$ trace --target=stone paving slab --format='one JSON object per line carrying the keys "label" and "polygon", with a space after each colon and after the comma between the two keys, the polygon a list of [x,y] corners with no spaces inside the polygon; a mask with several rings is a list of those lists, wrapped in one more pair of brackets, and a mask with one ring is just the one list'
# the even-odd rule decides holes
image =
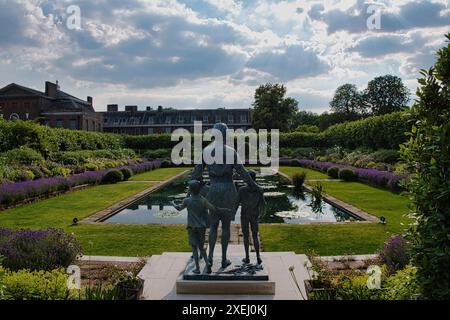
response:
{"label": "stone paving slab", "polygon": [[[184,268],[191,255],[190,253],[172,253],[166,252],[158,256],[152,256],[140,273],[139,276],[145,280],[143,296],[142,299],[147,300],[223,300],[233,299],[246,300],[299,300],[303,299],[296,286],[288,270],[290,266],[294,266],[294,272],[305,297],[304,280],[310,278],[304,266],[304,263],[309,261],[305,255],[298,255],[293,252],[263,252],[262,256],[264,268],[268,271],[270,281],[274,281],[276,285],[275,295],[219,295],[189,294],[176,294],[176,282]],[[239,246],[231,245],[228,252],[229,256],[235,256],[242,257],[243,249]]]}

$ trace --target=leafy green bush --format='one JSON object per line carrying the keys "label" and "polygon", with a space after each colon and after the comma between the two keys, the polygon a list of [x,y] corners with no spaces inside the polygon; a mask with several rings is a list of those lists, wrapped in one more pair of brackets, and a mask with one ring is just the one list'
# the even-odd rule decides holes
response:
{"label": "leafy green bush", "polygon": [[50,271],[38,271],[20,270],[15,272],[3,269],[0,266],[0,273],[4,273],[0,280],[0,289],[3,293],[3,297],[0,297],[6,300],[61,300],[76,299],[76,293],[72,290],[68,289],[67,284],[68,275],[64,271],[64,269],[57,269]]}
{"label": "leafy green bush", "polygon": [[30,165],[43,161],[43,159],[42,155],[38,152],[30,148],[26,147],[21,147],[17,149],[8,150],[10,151],[5,152],[3,156],[8,164],[15,164]]}
{"label": "leafy green bush", "polygon": [[302,190],[304,182],[306,178],[306,173],[302,172],[300,173],[295,173],[292,177],[292,182],[296,190]]}
{"label": "leafy green bush", "polygon": [[450,300],[450,274],[449,270],[450,262],[450,181],[449,177],[450,157],[450,32],[447,36],[447,45],[438,51],[438,58],[434,67],[421,72],[423,77],[418,80],[421,86],[417,91],[418,100],[410,110],[410,117],[413,125],[409,135],[410,139],[401,149],[402,157],[413,171],[408,187],[412,195],[413,214],[414,222],[410,227],[410,234],[413,245],[413,264],[418,268],[417,277],[425,298]]}
{"label": "leafy green bush", "polygon": [[172,149],[157,149],[155,150],[146,150],[143,154],[144,157],[150,159],[157,159],[170,158]]}
{"label": "leafy green bush", "polygon": [[110,170],[110,171],[106,173],[102,180],[102,183],[107,184],[114,184],[124,180],[124,177],[121,171],[115,170]]}
{"label": "leafy green bush", "polygon": [[399,152],[396,150],[392,150],[382,149],[373,153],[373,156],[376,162],[388,163],[392,164],[396,163],[399,159]]}
{"label": "leafy green bush", "polygon": [[328,176],[332,177],[330,178],[338,179],[339,177],[339,168],[337,167],[330,167],[327,171]]}
{"label": "leafy green bush", "polygon": [[87,171],[95,171],[99,170],[99,168],[96,164],[88,163],[84,165],[84,167],[86,170]]}
{"label": "leafy green bush", "polygon": [[356,172],[351,169],[345,168],[341,168],[343,169],[339,169],[339,173],[338,175],[339,179],[349,182],[350,181],[356,181],[358,178]]}
{"label": "leafy green bush", "polygon": [[130,179],[133,175],[133,172],[128,168],[121,168],[120,171],[121,172],[123,176],[123,180],[126,181]]}
{"label": "leafy green bush", "polygon": [[414,300],[420,297],[421,293],[420,285],[417,280],[417,269],[411,265],[407,265],[404,269],[398,271],[393,275],[387,278],[383,286],[382,298],[386,300]]}
{"label": "leafy green bush", "polygon": [[15,175],[13,179],[15,181],[29,181],[34,179],[35,177],[34,173],[30,170],[17,170]]}
{"label": "leafy green bush", "polygon": [[169,160],[165,160],[161,162],[161,168],[168,168],[172,166],[172,162]]}

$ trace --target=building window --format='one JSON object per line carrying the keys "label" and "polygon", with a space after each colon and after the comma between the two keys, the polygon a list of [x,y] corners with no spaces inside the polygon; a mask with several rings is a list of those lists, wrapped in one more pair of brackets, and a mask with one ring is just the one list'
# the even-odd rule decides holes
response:
{"label": "building window", "polygon": [[229,124],[233,124],[234,123],[234,119],[233,115],[228,115],[228,122]]}
{"label": "building window", "polygon": [[205,123],[209,123],[209,116],[208,115],[204,115],[203,118],[203,122]]}
{"label": "building window", "polygon": [[148,128],[147,131],[148,134],[153,134],[154,132],[153,128]]}
{"label": "building window", "polygon": [[240,122],[242,123],[246,123],[247,121],[247,116],[244,114],[240,116]]}
{"label": "building window", "polygon": [[165,129],[166,134],[167,133],[171,133],[171,129],[172,128],[168,127],[166,128]]}
{"label": "building window", "polygon": [[57,119],[56,122],[56,128],[63,128],[64,126],[63,120],[61,119]]}
{"label": "building window", "polygon": [[170,116],[167,116],[165,120],[166,125],[167,124],[171,124],[172,119],[171,118]]}
{"label": "building window", "polygon": [[215,118],[215,122],[218,123],[222,122],[221,116],[220,115],[216,115]]}
{"label": "building window", "polygon": [[98,131],[101,132],[102,131],[101,124],[102,123],[98,123]]}
{"label": "building window", "polygon": [[78,129],[77,122],[77,120],[75,119],[70,119],[69,125],[69,129],[74,130]]}
{"label": "building window", "polygon": [[43,125],[47,126],[48,128],[50,125],[50,120],[47,119],[43,121]]}
{"label": "building window", "polygon": [[184,123],[184,117],[180,115],[178,118],[178,123],[181,123],[179,124]]}

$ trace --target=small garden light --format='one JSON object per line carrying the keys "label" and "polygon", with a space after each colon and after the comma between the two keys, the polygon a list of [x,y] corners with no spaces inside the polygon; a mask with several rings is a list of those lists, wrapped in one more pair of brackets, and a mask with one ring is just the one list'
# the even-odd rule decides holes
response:
{"label": "small garden light", "polygon": [[386,218],[383,216],[382,215],[379,219],[382,224],[386,224]]}
{"label": "small garden light", "polygon": [[74,217],[76,218],[73,218],[72,223],[73,221],[73,225],[77,225],[78,223],[78,218]]}

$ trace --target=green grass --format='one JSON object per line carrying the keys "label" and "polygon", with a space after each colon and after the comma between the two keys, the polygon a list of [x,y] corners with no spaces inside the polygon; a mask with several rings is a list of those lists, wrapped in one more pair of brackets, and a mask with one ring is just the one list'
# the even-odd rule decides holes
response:
{"label": "green grass", "polygon": [[318,171],[313,170],[304,168],[296,167],[280,167],[280,171],[287,175],[291,176],[296,173],[305,173],[306,175],[306,180],[325,179],[329,179],[331,178],[327,175]]}
{"label": "green grass", "polygon": [[131,181],[163,181],[176,175],[184,171],[189,170],[189,168],[162,168],[157,170],[149,171],[145,173],[134,176],[129,180]]}
{"label": "green grass", "polygon": [[[298,253],[304,253],[313,250],[317,253],[323,255],[368,254],[376,252],[391,235],[402,233],[409,222],[403,215],[408,212],[408,198],[380,189],[359,183],[326,181],[321,183],[324,187],[324,191],[332,196],[361,209],[373,215],[386,217],[387,225],[377,224],[365,224],[358,223],[338,224],[302,225],[261,225],[261,236],[265,251],[294,251]],[[290,175],[305,170],[301,168],[282,167],[281,171]]]}
{"label": "green grass", "polygon": [[[147,256],[168,251],[189,251],[185,226],[135,225],[82,224],[71,226],[72,219],[76,217],[80,220],[94,213],[149,187],[152,183],[138,181],[156,181],[169,178],[187,169],[184,168],[163,168],[132,177],[136,183],[121,183],[114,185],[100,185],[16,208],[0,212],[0,226],[16,229],[23,228],[37,229],[51,227],[63,228],[67,232],[74,233],[84,247],[84,254],[130,256]],[[323,255],[362,254],[375,253],[390,235],[401,233],[407,223],[407,219],[401,216],[407,212],[408,200],[400,195],[359,183],[354,183],[323,181],[322,183],[326,192],[333,196],[376,216],[385,216],[388,224],[359,224],[355,223],[339,225],[326,224],[314,225],[261,225],[261,236],[265,251],[292,251],[303,253],[313,250]],[[282,167],[281,171],[290,175],[299,172],[307,172],[308,179],[324,179],[328,177],[322,173],[297,167]]]}
{"label": "green grass", "polygon": [[[100,224],[96,225],[80,224],[71,227],[72,220],[75,216],[80,220],[150,187],[152,183],[136,183],[121,183],[113,185],[101,185],[74,192],[56,197],[0,212],[0,226],[15,229],[25,228],[30,229],[38,229],[50,227],[62,228],[67,232],[74,233],[82,245],[85,254],[131,256],[148,256],[166,251],[189,251],[185,226],[135,225],[114,225]],[[170,177],[180,172],[179,170],[158,169],[135,177],[139,178],[144,175],[154,180],[161,179],[161,177]]]}

